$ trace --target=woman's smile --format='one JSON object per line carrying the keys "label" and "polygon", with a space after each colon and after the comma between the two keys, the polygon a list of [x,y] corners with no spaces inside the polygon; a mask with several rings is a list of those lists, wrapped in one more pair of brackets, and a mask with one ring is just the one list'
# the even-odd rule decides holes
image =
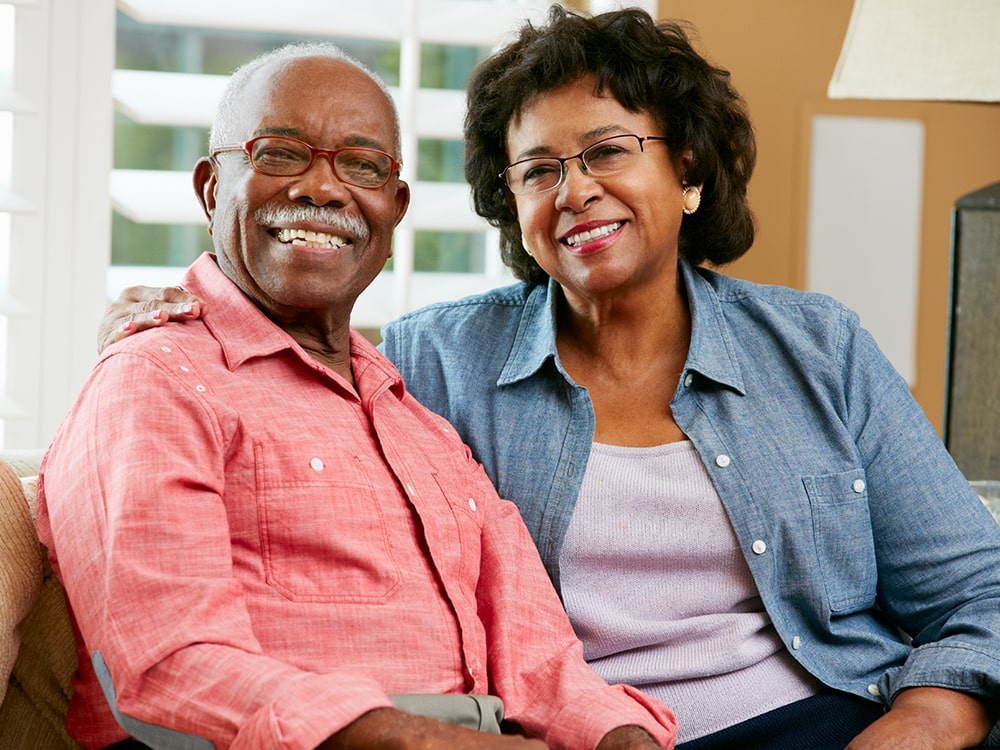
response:
{"label": "woman's smile", "polygon": [[592,221],[574,227],[566,234],[559,239],[569,252],[577,256],[589,255],[601,251],[610,245],[619,237],[627,222],[621,221],[606,222]]}

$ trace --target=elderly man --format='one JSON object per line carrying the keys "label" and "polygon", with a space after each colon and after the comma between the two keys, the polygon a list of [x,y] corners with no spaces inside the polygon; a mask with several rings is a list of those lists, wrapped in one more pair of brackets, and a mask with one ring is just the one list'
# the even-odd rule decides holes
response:
{"label": "elderly man", "polygon": [[[213,128],[210,157],[198,161],[193,178],[217,253],[200,257],[187,271],[184,286],[212,306],[211,317],[126,340],[105,352],[46,455],[41,478],[39,532],[66,587],[80,636],[80,674],[69,719],[71,731],[88,748],[141,747],[123,728],[150,744],[183,742],[236,748],[461,747],[672,748],[676,724],[670,711],[627,686],[610,687],[591,672],[515,507],[501,500],[450,426],[409,397],[395,368],[348,325],[352,306],[389,257],[391,234],[408,206],[408,186],[399,179],[399,126],[384,85],[334,47],[315,45],[282,48],[234,73]],[[510,725],[527,737],[483,733],[395,708],[390,694],[488,694],[502,699]]]}

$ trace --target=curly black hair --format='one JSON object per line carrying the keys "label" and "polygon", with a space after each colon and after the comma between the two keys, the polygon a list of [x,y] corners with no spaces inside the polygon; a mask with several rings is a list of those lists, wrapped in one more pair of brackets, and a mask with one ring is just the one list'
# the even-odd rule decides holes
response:
{"label": "curly black hair", "polygon": [[524,282],[539,283],[548,276],[524,249],[513,198],[499,175],[507,165],[506,136],[511,120],[536,97],[593,74],[598,93],[610,92],[623,107],[632,112],[649,112],[664,128],[668,147],[675,156],[690,148],[694,162],[683,176],[687,184],[702,185],[702,201],[697,213],[683,216],[678,251],[692,263],[726,264],[742,256],[753,243],[755,221],[747,201],[747,186],[756,161],[755,137],[744,100],[731,85],[729,72],[714,66],[694,50],[681,23],[658,22],[640,9],[625,9],[590,16],[553,5],[545,26],[524,25],[517,39],[482,62],[472,74],[467,89],[468,107],[465,122],[465,177],[471,186],[475,210],[499,231],[503,262]]}

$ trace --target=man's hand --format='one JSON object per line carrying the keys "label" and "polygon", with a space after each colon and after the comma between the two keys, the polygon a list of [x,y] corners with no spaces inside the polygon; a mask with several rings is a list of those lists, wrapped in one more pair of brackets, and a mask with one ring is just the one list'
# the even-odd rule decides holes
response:
{"label": "man's hand", "polygon": [[322,743],[317,750],[546,750],[547,745],[539,740],[531,740],[515,735],[503,735],[479,732],[468,728],[386,707],[373,710],[363,715]]}
{"label": "man's hand", "polygon": [[616,728],[604,736],[598,746],[597,750],[662,750],[662,746],[646,731],[640,727],[630,725]]}
{"label": "man's hand", "polygon": [[182,321],[195,319],[206,315],[206,304],[198,298],[177,287],[158,288],[154,287],[137,286],[124,289],[117,299],[110,304],[99,326],[98,337],[98,352],[131,334],[172,321]]}
{"label": "man's hand", "polygon": [[986,706],[976,697],[953,690],[930,687],[904,689],[896,698],[890,710],[861,733],[848,746],[846,750],[961,750],[981,745],[993,725]]}

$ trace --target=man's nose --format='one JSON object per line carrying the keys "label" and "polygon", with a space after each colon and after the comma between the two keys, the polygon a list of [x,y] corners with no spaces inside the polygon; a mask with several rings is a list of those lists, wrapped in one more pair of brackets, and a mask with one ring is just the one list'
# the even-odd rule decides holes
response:
{"label": "man's nose", "polygon": [[297,176],[289,189],[289,196],[294,200],[308,200],[314,204],[321,205],[332,203],[346,203],[352,198],[346,182],[342,181],[337,174],[332,154],[321,152],[316,154],[312,163],[305,172]]}

